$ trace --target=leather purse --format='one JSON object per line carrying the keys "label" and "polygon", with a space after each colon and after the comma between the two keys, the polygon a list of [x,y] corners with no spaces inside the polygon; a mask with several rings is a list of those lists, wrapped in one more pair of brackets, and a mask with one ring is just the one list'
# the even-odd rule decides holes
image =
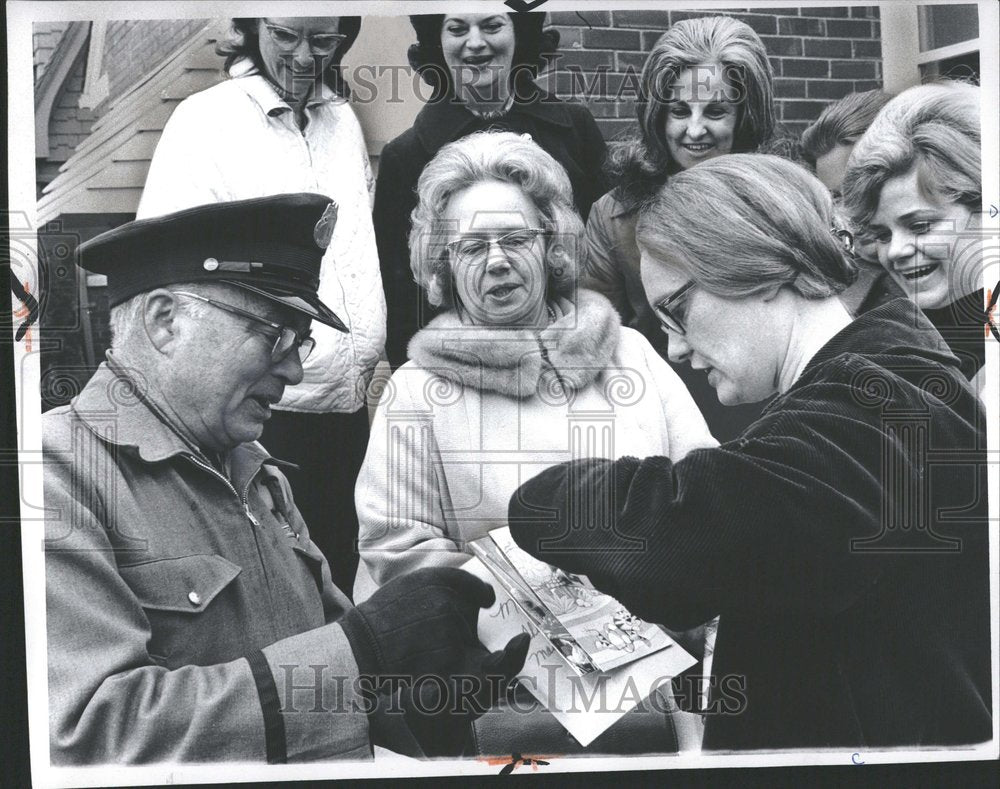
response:
{"label": "leather purse", "polygon": [[505,701],[476,720],[473,725],[475,755],[482,757],[510,757],[515,754],[539,757],[658,754],[678,752],[678,739],[671,713],[665,712],[671,705],[663,698],[641,704],[627,713],[585,748],[523,687],[518,685],[514,706]]}

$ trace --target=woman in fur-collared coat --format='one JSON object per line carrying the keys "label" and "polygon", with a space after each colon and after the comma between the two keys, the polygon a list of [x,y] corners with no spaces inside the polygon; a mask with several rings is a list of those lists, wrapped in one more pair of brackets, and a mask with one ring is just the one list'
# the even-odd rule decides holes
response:
{"label": "woman in fur-collared coat", "polygon": [[[507,501],[520,484],[550,466],[573,458],[663,455],[672,458],[716,443],[681,380],[638,332],[623,327],[607,298],[576,286],[576,267],[583,229],[565,170],[526,135],[483,131],[447,145],[431,160],[420,179],[410,241],[412,270],[431,302],[447,309],[411,339],[408,362],[397,370],[383,393],[356,491],[361,559],[354,598],[363,599],[374,586],[420,567],[464,565],[471,558],[468,543],[507,523]],[[686,734],[672,716],[645,715],[617,724],[588,747],[588,754],[676,751]],[[543,708],[532,715],[492,716],[490,720],[523,739],[512,742],[501,732],[477,739],[481,753],[499,753],[547,743],[564,753],[575,746]],[[557,745],[543,732],[559,731]]]}
{"label": "woman in fur-collared coat", "polygon": [[684,384],[638,332],[624,328],[607,298],[576,286],[576,255],[583,233],[565,170],[527,136],[483,131],[446,146],[425,169],[418,186],[419,201],[410,238],[412,271],[432,302],[448,308],[409,342],[410,361],[395,372],[382,397],[356,491],[362,563],[377,584],[418,567],[466,563],[466,543],[507,522],[507,502],[518,485],[549,466],[572,458],[662,455],[678,459],[693,448],[716,445]]}

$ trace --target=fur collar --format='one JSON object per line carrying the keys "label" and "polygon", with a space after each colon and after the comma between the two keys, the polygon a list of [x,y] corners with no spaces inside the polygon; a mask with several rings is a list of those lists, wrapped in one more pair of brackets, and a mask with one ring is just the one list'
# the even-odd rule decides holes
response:
{"label": "fur collar", "polygon": [[619,342],[620,320],[607,298],[595,292],[579,289],[576,306],[562,298],[552,305],[562,316],[542,330],[518,328],[497,328],[463,325],[453,310],[438,316],[412,338],[408,350],[409,357],[422,368],[451,381],[479,390],[491,391],[518,398],[535,396],[541,381],[555,371],[559,381],[545,380],[544,385],[550,389],[554,383],[566,389],[577,390],[585,387],[608,366]]}

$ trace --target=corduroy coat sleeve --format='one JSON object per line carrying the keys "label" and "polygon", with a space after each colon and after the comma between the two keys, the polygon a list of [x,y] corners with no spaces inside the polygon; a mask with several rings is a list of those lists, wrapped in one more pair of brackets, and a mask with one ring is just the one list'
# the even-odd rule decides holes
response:
{"label": "corduroy coat sleeve", "polygon": [[[357,665],[343,629],[334,622],[275,642],[239,658],[211,664],[191,664],[170,668],[150,650],[154,632],[142,602],[119,569],[119,557],[129,548],[129,534],[109,534],[119,496],[129,495],[105,445],[86,429],[77,430],[73,449],[89,463],[74,462],[73,452],[46,451],[46,624],[47,628],[50,753],[53,765],[82,764],[224,761],[296,761],[324,758],[371,758],[367,716],[356,695]],[[183,618],[196,615],[195,606],[208,607],[218,590],[206,585],[203,598],[181,598],[174,615],[183,638]],[[58,425],[50,419],[46,426],[47,440]],[[212,556],[203,557],[220,565],[240,569]],[[100,475],[80,468],[106,470],[104,485]]]}
{"label": "corduroy coat sleeve", "polygon": [[851,538],[877,535],[881,521],[883,452],[896,452],[898,467],[912,471],[913,463],[902,447],[885,440],[876,413],[868,420],[857,418],[861,409],[848,407],[849,387],[836,381],[819,381],[799,391],[793,402],[771,412],[742,438],[715,449],[695,450],[676,463],[662,457],[575,461],[548,469],[521,487],[510,503],[511,532],[520,545],[538,558],[573,572],[581,572],[640,616],[676,629],[691,627],[728,610],[757,609],[830,615],[847,608],[891,565],[892,557],[851,552]]}

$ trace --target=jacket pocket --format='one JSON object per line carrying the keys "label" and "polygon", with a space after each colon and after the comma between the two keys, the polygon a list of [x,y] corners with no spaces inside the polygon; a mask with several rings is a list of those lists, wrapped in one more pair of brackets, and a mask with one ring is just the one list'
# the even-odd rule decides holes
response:
{"label": "jacket pocket", "polygon": [[238,627],[238,619],[230,607],[217,599],[241,572],[241,567],[220,556],[204,554],[156,560],[135,565],[119,567],[119,573],[132,590],[145,612],[151,632],[146,648],[150,655],[163,656],[156,661],[170,668],[191,664],[206,665],[232,659],[242,654],[242,636],[233,630]]}
{"label": "jacket pocket", "polygon": [[163,559],[119,568],[121,575],[139,599],[144,609],[196,614],[203,611],[212,601],[242,570],[239,566],[217,555],[194,555],[182,557]]}

